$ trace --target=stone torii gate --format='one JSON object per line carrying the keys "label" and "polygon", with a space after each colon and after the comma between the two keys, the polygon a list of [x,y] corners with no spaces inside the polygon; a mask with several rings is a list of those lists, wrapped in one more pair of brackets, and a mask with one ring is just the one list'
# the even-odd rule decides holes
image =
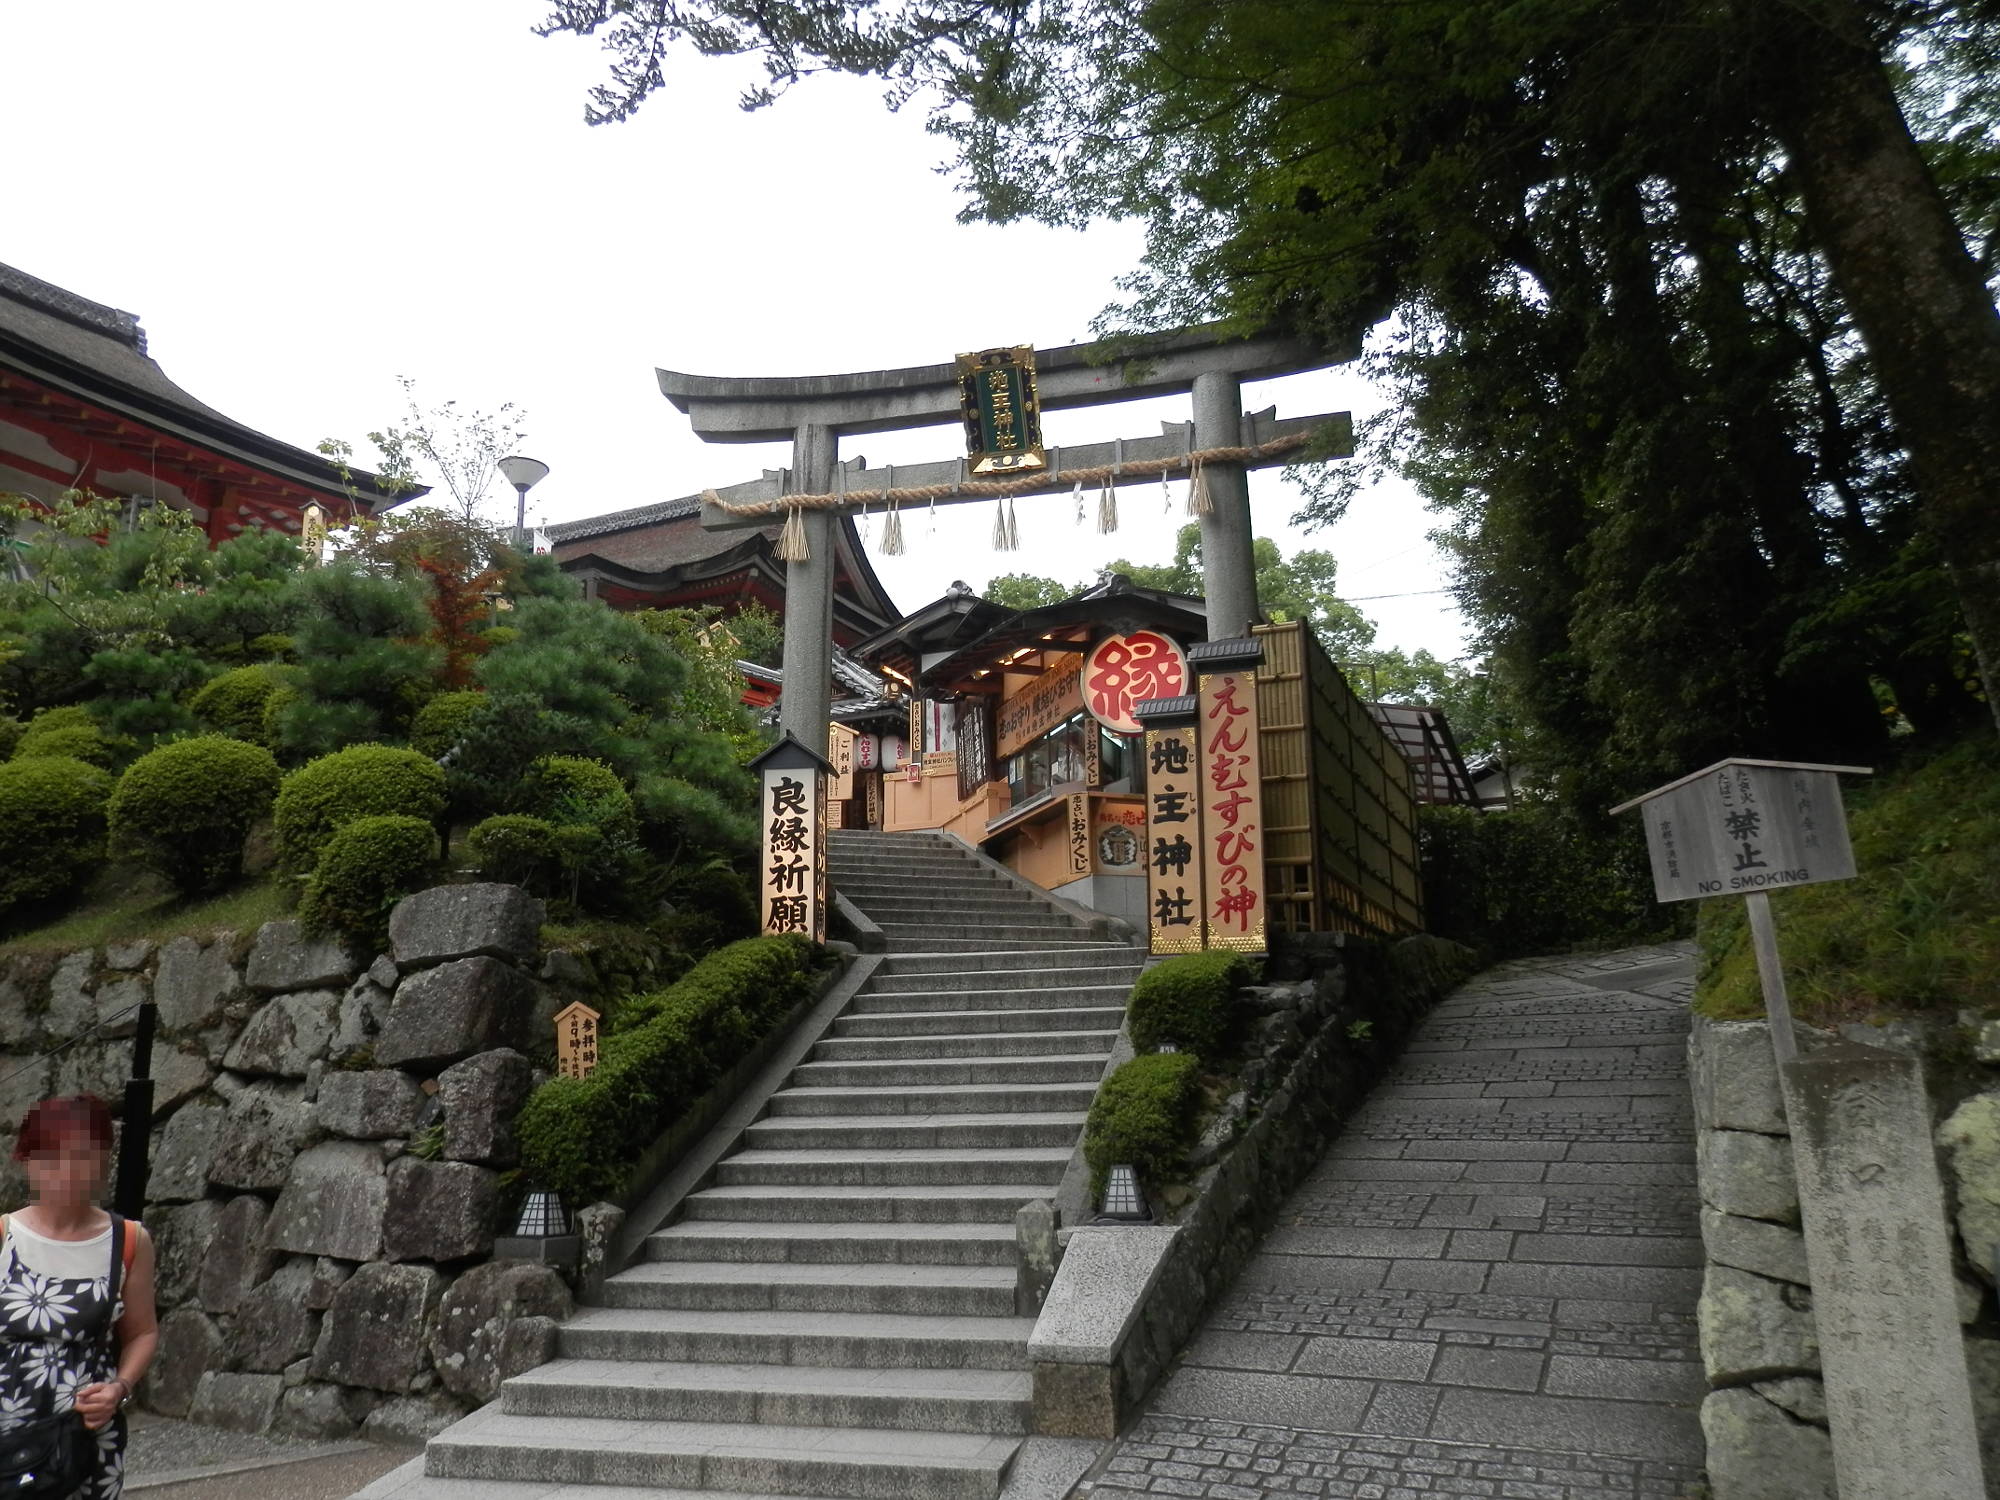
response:
{"label": "stone torii gate", "polygon": [[[869,468],[864,459],[840,460],[841,437],[961,422],[959,367],[946,363],[868,373],[797,377],[708,377],[658,370],[659,387],[705,441],[793,443],[792,466],[704,496],[702,525],[709,530],[760,527],[783,515],[803,529],[805,556],[787,559],[781,726],[810,746],[823,743],[828,719],[834,556],[831,533],[836,513],[881,506],[892,493],[944,487],[935,504],[991,499],[993,486],[968,481],[964,459]],[[1359,343],[1339,351],[1284,337],[1232,338],[1202,326],[1142,341],[1075,345],[1036,352],[1039,405],[1049,411],[1193,392],[1193,423],[1165,423],[1159,436],[1050,449],[1048,468],[1005,479],[1010,497],[1070,490],[1081,470],[1116,469],[1107,482],[1131,485],[1189,471],[1191,456],[1206,449],[1249,450],[1202,467],[1210,507],[1200,517],[1210,639],[1242,636],[1258,618],[1246,469],[1289,462],[1314,434],[1327,438],[1334,457],[1352,452],[1351,420],[1347,412],[1288,419],[1241,410],[1241,382],[1320,369],[1357,358]],[[838,482],[837,502],[788,506],[787,497],[830,497]]]}

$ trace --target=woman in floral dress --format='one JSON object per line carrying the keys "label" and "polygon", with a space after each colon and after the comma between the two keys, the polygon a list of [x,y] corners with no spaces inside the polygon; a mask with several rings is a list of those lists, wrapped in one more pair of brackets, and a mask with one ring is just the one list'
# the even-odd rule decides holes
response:
{"label": "woman in floral dress", "polygon": [[144,1226],[128,1220],[129,1259],[115,1300],[109,1284],[113,1240],[111,1216],[95,1204],[104,1184],[112,1136],[111,1118],[102,1100],[88,1095],[42,1101],[24,1119],[13,1156],[24,1166],[35,1201],[6,1217],[0,1237],[0,1431],[74,1409],[97,1437],[96,1465],[77,1500],[120,1500],[126,1424],[121,1413],[153,1357],[158,1338],[154,1298],[154,1252]]}

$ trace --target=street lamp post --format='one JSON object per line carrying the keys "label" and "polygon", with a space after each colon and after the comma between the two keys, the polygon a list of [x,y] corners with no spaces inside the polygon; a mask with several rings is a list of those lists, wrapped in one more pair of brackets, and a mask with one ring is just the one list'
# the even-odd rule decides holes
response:
{"label": "street lamp post", "polygon": [[549,474],[549,466],[537,460],[519,455],[510,455],[499,460],[497,466],[502,475],[517,490],[517,519],[514,534],[514,544],[517,550],[525,549],[526,542],[525,521],[525,502],[527,491]]}

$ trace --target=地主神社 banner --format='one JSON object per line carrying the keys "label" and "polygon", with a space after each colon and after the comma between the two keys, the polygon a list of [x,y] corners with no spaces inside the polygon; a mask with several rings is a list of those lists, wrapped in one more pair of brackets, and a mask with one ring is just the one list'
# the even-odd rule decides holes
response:
{"label": "\u5730\u4e3b\u795e\u793e banner", "polygon": [[796,934],[817,942],[825,941],[826,903],[824,833],[826,822],[826,778],[810,770],[767,767],[763,770],[760,809],[764,832],[760,880],[762,931],[769,935]]}
{"label": "\u5730\u4e3b\u795e\u793e banner", "polygon": [[1201,951],[1204,937],[1203,864],[1200,813],[1200,757],[1196,725],[1186,724],[1168,728],[1148,727],[1145,733],[1146,779],[1146,835],[1143,861],[1147,880],[1149,951],[1160,955]]}
{"label": "\u5730\u4e3b\u795e\u793e banner", "polygon": [[1207,904],[1206,947],[1261,953],[1266,948],[1266,880],[1262,854],[1261,775],[1255,674],[1253,669],[1205,673],[1199,678],[1198,713],[1195,728],[1199,743],[1204,882]]}

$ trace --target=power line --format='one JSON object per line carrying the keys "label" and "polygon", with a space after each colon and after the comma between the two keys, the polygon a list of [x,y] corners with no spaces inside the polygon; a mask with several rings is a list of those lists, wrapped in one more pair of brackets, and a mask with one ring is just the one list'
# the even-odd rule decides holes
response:
{"label": "power line", "polygon": [[1379,600],[1426,596],[1456,593],[1455,589],[1448,588],[1400,593],[1381,594],[1372,596],[1342,596],[1347,603],[1368,602]]}

